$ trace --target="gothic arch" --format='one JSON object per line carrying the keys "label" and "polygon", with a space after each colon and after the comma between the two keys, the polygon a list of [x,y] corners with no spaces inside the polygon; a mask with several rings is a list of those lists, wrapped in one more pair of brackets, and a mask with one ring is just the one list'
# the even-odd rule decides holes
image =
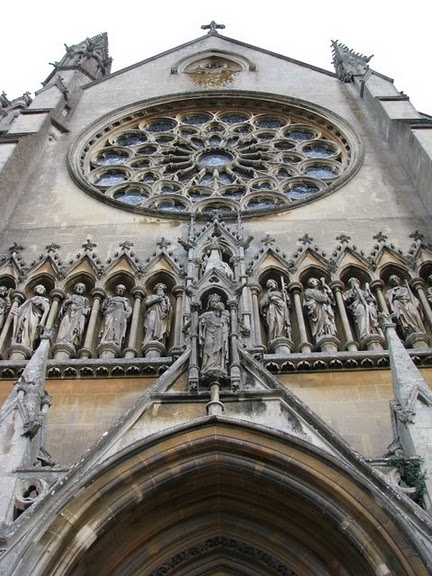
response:
{"label": "gothic arch", "polygon": [[75,466],[64,483],[34,507],[39,514],[24,513],[17,521],[17,537],[20,523],[26,523],[26,534],[10,551],[16,563],[12,574],[87,576],[91,574],[133,576],[212,574],[222,565],[228,566],[228,572],[247,576],[283,574],[287,576],[374,575],[426,576],[429,572],[422,551],[410,541],[408,524],[415,520],[406,502],[399,500],[376,476],[371,481],[366,464],[349,465],[343,457],[337,459],[301,439],[252,424],[216,417],[194,421],[138,442],[98,465],[90,455]]}

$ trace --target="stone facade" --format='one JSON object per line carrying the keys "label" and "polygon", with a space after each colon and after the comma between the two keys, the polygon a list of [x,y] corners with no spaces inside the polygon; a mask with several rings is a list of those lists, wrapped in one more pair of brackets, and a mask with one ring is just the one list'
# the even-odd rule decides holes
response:
{"label": "stone facade", "polygon": [[432,347],[432,265],[430,182],[432,119],[416,111],[388,78],[370,68],[369,58],[333,41],[334,74],[221,35],[214,21],[203,37],[112,74],[105,33],[68,48],[32,101],[28,94],[11,102],[4,93],[0,100],[0,193],[2,201],[0,248],[0,564],[5,574],[147,574],[427,575],[432,571],[431,519]]}

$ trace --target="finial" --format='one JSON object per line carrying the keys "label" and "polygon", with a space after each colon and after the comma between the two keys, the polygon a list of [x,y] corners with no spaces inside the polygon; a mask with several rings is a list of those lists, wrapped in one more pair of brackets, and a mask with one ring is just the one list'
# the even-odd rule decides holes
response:
{"label": "finial", "polygon": [[218,34],[217,30],[220,29],[225,29],[225,25],[221,24],[217,24],[213,19],[208,25],[202,25],[200,29],[207,30],[209,35],[215,34]]}

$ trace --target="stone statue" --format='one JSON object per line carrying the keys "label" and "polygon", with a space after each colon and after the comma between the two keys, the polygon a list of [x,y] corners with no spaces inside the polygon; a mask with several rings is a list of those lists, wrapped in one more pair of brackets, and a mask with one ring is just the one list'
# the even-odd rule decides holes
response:
{"label": "stone statue", "polygon": [[334,297],[329,286],[325,282],[324,278],[319,279],[312,277],[308,281],[305,293],[304,306],[309,318],[311,329],[315,342],[324,336],[336,336],[336,329],[334,309]]}
{"label": "stone statue", "polygon": [[207,307],[207,311],[201,314],[199,321],[199,341],[202,361],[201,366],[201,374],[217,377],[228,375],[228,356],[230,319],[229,314],[221,300],[220,295],[214,293],[209,296]]}
{"label": "stone statue", "polygon": [[144,321],[145,333],[144,342],[151,340],[156,340],[164,343],[170,332],[172,316],[172,308],[169,298],[166,294],[167,286],[162,283],[157,283],[153,290],[154,294],[146,298],[145,303],[147,309]]}
{"label": "stone statue", "polygon": [[10,289],[4,286],[0,286],[0,331],[4,324],[6,317],[11,305],[10,298]]}
{"label": "stone statue", "polygon": [[427,298],[428,302],[432,305],[432,275],[429,275],[427,279],[427,280],[431,286],[427,289]]}
{"label": "stone statue", "polygon": [[291,338],[291,328],[289,314],[289,308],[290,300],[282,280],[282,290],[280,290],[276,281],[270,278],[266,283],[267,291],[260,301],[260,309],[265,319],[268,331],[268,338],[269,342],[279,337]]}
{"label": "stone statue", "polygon": [[74,293],[67,296],[60,311],[61,320],[57,337],[57,342],[62,343],[68,343],[78,348],[81,344],[82,337],[85,327],[86,321],[91,309],[88,299],[84,295],[86,288],[85,283],[79,282],[73,286]]}
{"label": "stone statue", "polygon": [[128,300],[124,295],[126,288],[122,283],[115,287],[115,296],[105,300],[102,306],[103,321],[100,333],[100,344],[105,344],[109,343],[121,346],[125,336],[128,320],[132,313],[132,308]]}
{"label": "stone statue", "polygon": [[393,317],[403,336],[406,337],[413,333],[424,333],[425,330],[421,316],[420,304],[413,294],[407,282],[401,286],[401,281],[398,275],[392,275],[389,279],[389,283],[391,287],[386,294],[386,300]]}
{"label": "stone statue", "polygon": [[233,272],[229,265],[222,260],[220,244],[217,238],[212,238],[211,241],[209,254],[205,257],[204,262],[204,274],[213,269],[217,269],[223,273],[229,278],[233,278]]}
{"label": "stone statue", "polygon": [[354,321],[357,338],[361,340],[368,336],[373,334],[382,336],[382,332],[379,326],[377,305],[376,300],[366,283],[366,290],[360,289],[360,283],[357,278],[353,277],[348,280],[349,289],[342,295],[352,316]]}
{"label": "stone statue", "polygon": [[40,328],[45,326],[50,306],[48,298],[45,295],[47,290],[43,285],[39,284],[34,287],[34,296],[30,298],[18,307],[14,314],[14,323],[12,339],[12,344],[20,344],[32,349],[34,342],[39,336]]}

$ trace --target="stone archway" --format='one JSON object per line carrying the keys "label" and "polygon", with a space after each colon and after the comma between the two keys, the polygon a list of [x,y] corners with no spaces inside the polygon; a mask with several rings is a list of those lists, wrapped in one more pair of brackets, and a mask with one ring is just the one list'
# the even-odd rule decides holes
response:
{"label": "stone archway", "polygon": [[133,446],[92,470],[77,470],[58,493],[40,505],[38,517],[45,522],[34,526],[15,548],[16,564],[10,575],[30,573],[34,576],[163,576],[234,575],[239,576],[353,576],[428,575],[428,569],[421,557],[420,545],[413,546],[407,521],[381,487],[368,480],[361,470],[351,469],[303,440],[237,421],[213,417],[197,421]]}

